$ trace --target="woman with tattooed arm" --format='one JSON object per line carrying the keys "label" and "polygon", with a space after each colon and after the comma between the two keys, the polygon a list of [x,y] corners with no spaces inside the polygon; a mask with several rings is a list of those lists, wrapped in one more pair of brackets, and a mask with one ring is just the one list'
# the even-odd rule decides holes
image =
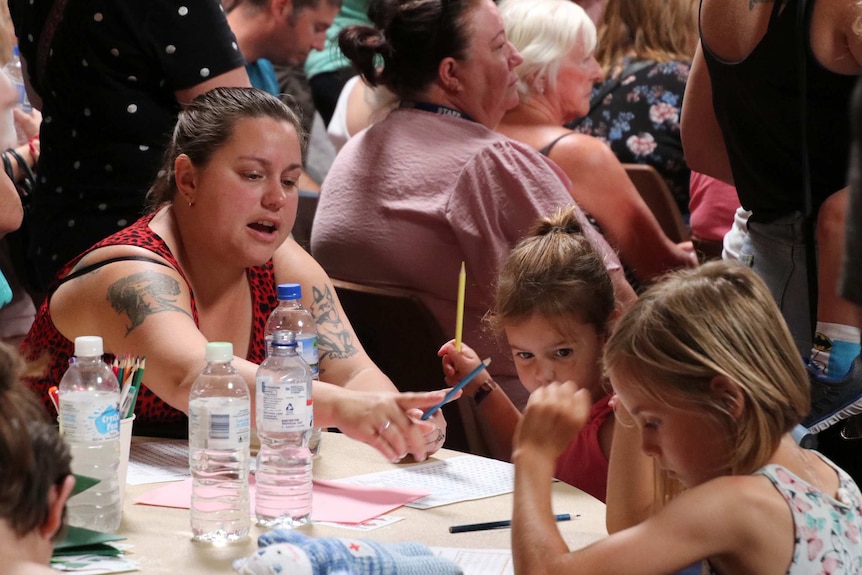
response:
{"label": "woman with tattooed arm", "polygon": [[184,429],[190,386],[203,366],[206,341],[230,341],[238,354],[233,363],[252,387],[257,366],[265,358],[264,323],[277,303],[276,284],[294,281],[303,285],[303,303],[315,317],[319,334],[320,380],[314,385],[315,423],[323,427],[338,427],[349,436],[372,445],[392,461],[411,454],[420,461],[443,445],[446,424],[439,412],[426,422],[419,421],[418,413],[440,401],[446,391],[402,395],[366,355],[342,310],[328,276],[312,257],[288,237],[296,216],[297,182],[302,168],[301,143],[305,136],[296,115],[277,99],[251,88],[219,88],[198,97],[180,113],[162,168],[148,195],[152,211],[130,226],[101,241],[66,265],[56,279],[21,350],[31,362],[47,354],[48,367],[44,377],[28,382],[45,399],[49,386],[58,384],[73,352],[75,336],[101,335],[107,353],[146,356],[146,380],[136,406],[138,432],[163,433],[171,427]]}

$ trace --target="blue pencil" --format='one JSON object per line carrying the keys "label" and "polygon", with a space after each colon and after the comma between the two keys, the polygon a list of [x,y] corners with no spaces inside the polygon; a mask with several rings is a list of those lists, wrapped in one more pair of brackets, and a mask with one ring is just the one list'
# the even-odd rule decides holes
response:
{"label": "blue pencil", "polygon": [[450,401],[458,391],[462,389],[480,372],[491,363],[491,358],[487,358],[477,367],[465,377],[445,395],[442,401],[429,409],[423,413],[421,420],[426,420],[430,417],[444,405]]}

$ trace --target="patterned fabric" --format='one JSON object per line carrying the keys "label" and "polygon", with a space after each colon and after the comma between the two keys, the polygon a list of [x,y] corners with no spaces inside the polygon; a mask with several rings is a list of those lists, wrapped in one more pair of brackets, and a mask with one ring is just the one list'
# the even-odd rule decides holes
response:
{"label": "patterned fabric", "polygon": [[[74,352],[74,342],[64,337],[53,324],[48,305],[51,296],[62,283],[62,279],[54,282],[45,301],[40,308],[33,326],[22,344],[21,351],[30,362],[46,354],[49,362],[45,377],[28,379],[27,383],[44,402],[49,413],[55,413],[46,393],[52,385],[58,385]],[[246,269],[253,299],[251,342],[246,359],[255,363],[261,363],[265,357],[264,331],[266,321],[271,311],[277,304],[276,286],[271,260],[266,265]],[[150,229],[148,225],[155,213],[142,218],[127,228],[98,243],[65,266],[58,277],[64,278],[84,255],[99,247],[114,245],[126,245],[142,247],[164,258],[185,280],[190,293],[192,315],[196,325],[199,324],[194,294],[177,261],[164,241]],[[178,422],[183,420],[184,415],[160,399],[147,387],[145,378],[139,393],[135,410],[137,423],[166,422]],[[105,350],[122,354],[123,350]],[[107,359],[112,361],[113,357],[109,352]]]}
{"label": "patterned fabric", "polygon": [[[839,474],[840,486],[835,500],[781,466],[772,464],[765,466],[757,472],[768,478],[787,502],[792,514],[795,528],[795,548],[788,575],[849,575],[862,573],[862,494],[851,477],[821,454],[814,452]],[[709,573],[715,573],[710,567]]]}
{"label": "patterned fabric", "polygon": [[606,500],[607,480],[609,461],[602,451],[598,441],[599,430],[613,410],[608,404],[611,396],[607,395],[592,405],[587,423],[579,433],[566,447],[557,460],[554,477],[582,490],[603,502]]}
{"label": "patterned fabric", "polygon": [[[245,64],[218,0],[157,0],[135,1],[79,0],[66,4],[40,83],[35,86],[42,99],[41,152],[38,180],[30,211],[30,258],[37,267],[42,287],[47,287],[63,264],[96,242],[134,222],[144,212],[144,196],[161,164],[162,156],[180,108],[174,92],[187,89]],[[23,59],[33,68],[44,22],[53,2],[45,0],[10,0],[10,8]]]}
{"label": "patterned fabric", "polygon": [[292,530],[284,529],[275,529],[258,537],[259,550],[252,556],[235,561],[233,568],[242,575],[276,575],[281,573],[293,575],[457,575],[464,573],[459,566],[446,559],[436,557],[427,546],[417,543],[381,543],[369,540],[338,538],[312,538]]}
{"label": "patterned fabric", "polygon": [[[664,177],[682,214],[688,214],[690,171],[684,159],[680,134],[680,119],[683,96],[691,62],[671,61],[666,63],[654,63],[622,79],[619,86],[608,94],[600,104],[593,109],[587,117],[570,123],[569,127],[581,133],[588,134],[606,141],[621,163],[638,163],[651,165]],[[630,65],[634,60],[626,57],[622,67]]]}

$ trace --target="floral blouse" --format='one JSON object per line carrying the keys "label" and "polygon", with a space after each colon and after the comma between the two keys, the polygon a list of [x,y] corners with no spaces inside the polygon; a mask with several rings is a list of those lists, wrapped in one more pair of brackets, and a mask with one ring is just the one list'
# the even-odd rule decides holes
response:
{"label": "floral blouse", "polygon": [[[620,162],[650,164],[664,177],[682,214],[687,217],[689,210],[689,183],[690,171],[684,158],[680,134],[680,119],[683,96],[691,62],[683,61],[671,61],[664,63],[654,63],[628,75],[584,118],[571,122],[568,127],[577,131],[597,137],[608,143]],[[623,64],[624,68],[635,60],[626,57]],[[596,85],[594,95],[600,86]]]}

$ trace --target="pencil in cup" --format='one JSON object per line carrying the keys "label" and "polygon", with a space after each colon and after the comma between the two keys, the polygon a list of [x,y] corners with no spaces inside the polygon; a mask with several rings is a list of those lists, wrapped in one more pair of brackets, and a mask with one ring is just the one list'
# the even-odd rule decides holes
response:
{"label": "pencil in cup", "polygon": [[123,419],[131,417],[134,412],[137,397],[139,392],[143,377],[145,368],[145,356],[139,360],[135,361],[134,369],[129,373],[128,378],[130,381],[127,393],[125,384],[122,396],[120,412]]}

